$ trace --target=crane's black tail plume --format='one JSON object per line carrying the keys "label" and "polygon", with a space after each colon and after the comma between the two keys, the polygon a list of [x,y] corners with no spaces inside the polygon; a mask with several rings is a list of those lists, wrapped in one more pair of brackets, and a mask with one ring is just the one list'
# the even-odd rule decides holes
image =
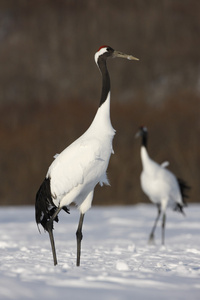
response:
{"label": "crane's black tail plume", "polygon": [[[54,204],[52,200],[52,197],[50,189],[50,180],[49,178],[45,178],[38,191],[36,195],[35,208],[35,215],[36,223],[38,224],[40,223],[46,231],[48,231],[47,224],[54,214],[56,212],[57,208]],[[67,207],[63,207],[63,211],[64,210],[68,213],[69,213],[69,209]],[[54,220],[54,221],[58,222],[59,220],[57,215]],[[52,230],[53,228],[53,221],[52,223]]]}
{"label": "crane's black tail plume", "polygon": [[[36,195],[35,210],[35,217],[37,225],[40,223],[47,232],[48,230],[52,250],[54,265],[57,265],[57,261],[56,252],[53,234],[53,223],[54,221],[58,222],[58,213],[60,212],[61,208],[56,207],[53,202],[51,193],[50,184],[50,180],[49,178],[45,178],[38,191]],[[68,213],[69,213],[69,211],[67,207],[62,208]]]}
{"label": "crane's black tail plume", "polygon": [[185,198],[189,198],[189,197],[187,193],[191,188],[185,181],[179,178],[177,178],[181,194],[183,203],[183,205],[181,205],[177,203],[174,209],[176,211],[178,211],[184,214],[183,207],[187,206],[187,204]]}

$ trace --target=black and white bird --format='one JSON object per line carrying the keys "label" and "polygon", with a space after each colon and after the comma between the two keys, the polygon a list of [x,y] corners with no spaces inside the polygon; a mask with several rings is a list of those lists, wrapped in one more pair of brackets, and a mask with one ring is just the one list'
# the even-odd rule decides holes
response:
{"label": "black and white bird", "polygon": [[36,195],[35,210],[36,224],[40,223],[49,234],[54,262],[56,266],[57,260],[53,234],[53,222],[58,220],[58,215],[62,208],[69,213],[67,206],[74,202],[80,211],[80,218],[76,234],[77,240],[77,257],[76,266],[80,265],[81,246],[82,234],[82,228],[85,214],[91,206],[93,198],[94,189],[98,182],[101,186],[104,184],[108,185],[109,183],[106,172],[109,163],[110,157],[113,152],[112,143],[115,132],[112,126],[110,118],[110,79],[106,64],[107,58],[112,58],[119,57],[131,60],[139,60],[131,55],[125,54],[115,50],[108,46],[101,46],[95,55],[95,61],[102,75],[102,89],[99,107],[91,124],[87,131],[59,154],[52,163],[49,168],[45,178]]}
{"label": "black and white bird", "polygon": [[141,154],[142,167],[143,169],[140,178],[141,186],[143,191],[153,203],[157,206],[158,210],[158,214],[155,220],[155,222],[149,237],[149,243],[154,243],[154,234],[159,218],[162,213],[162,245],[165,241],[165,233],[166,211],[166,207],[171,207],[173,210],[178,211],[184,214],[183,207],[186,206],[185,198],[188,198],[186,191],[190,189],[190,188],[183,180],[179,179],[170,171],[166,167],[170,164],[167,162],[165,162],[160,165],[151,159],[148,153],[147,149],[147,145],[148,133],[147,128],[142,126],[139,130],[135,137],[141,136],[142,140],[141,150],[140,154]]}

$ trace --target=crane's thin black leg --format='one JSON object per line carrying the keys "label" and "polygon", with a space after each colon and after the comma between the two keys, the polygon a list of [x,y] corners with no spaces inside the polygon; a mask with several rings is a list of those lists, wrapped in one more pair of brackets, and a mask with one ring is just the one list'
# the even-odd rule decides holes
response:
{"label": "crane's thin black leg", "polygon": [[155,243],[154,242],[154,234],[157,224],[158,221],[160,217],[161,211],[160,205],[157,205],[158,209],[158,213],[156,218],[155,221],[155,222],[150,235],[149,238],[149,244]]}
{"label": "crane's thin black leg", "polygon": [[82,233],[82,229],[84,217],[84,213],[83,215],[81,212],[78,226],[76,233],[77,245],[77,257],[76,266],[80,266],[80,262],[81,248],[81,242],[83,237]]}
{"label": "crane's thin black leg", "polygon": [[47,232],[48,230],[50,240],[51,246],[53,257],[54,265],[57,265],[57,261],[56,252],[54,239],[53,232],[53,222],[56,217],[60,211],[61,210],[60,206],[59,209],[58,207],[54,214],[48,222],[47,222],[46,226]]}
{"label": "crane's thin black leg", "polygon": [[48,231],[51,245],[52,251],[53,256],[54,266],[57,265],[57,259],[56,255],[55,244],[53,234],[53,230],[49,228],[48,227]]}
{"label": "crane's thin black leg", "polygon": [[162,228],[162,245],[164,245],[165,239],[165,227],[166,219],[166,215],[167,214],[163,213]]}

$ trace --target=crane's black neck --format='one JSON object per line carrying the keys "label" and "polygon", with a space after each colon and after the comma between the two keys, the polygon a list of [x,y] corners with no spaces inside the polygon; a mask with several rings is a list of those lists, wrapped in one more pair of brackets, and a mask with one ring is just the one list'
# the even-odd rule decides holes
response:
{"label": "crane's black neck", "polygon": [[147,148],[148,134],[147,130],[142,130],[142,147],[143,145],[146,149]]}
{"label": "crane's black neck", "polygon": [[107,67],[106,62],[106,61],[105,57],[101,56],[98,59],[98,65],[102,75],[102,89],[100,102],[99,107],[105,102],[108,96],[108,94],[110,91],[110,78]]}

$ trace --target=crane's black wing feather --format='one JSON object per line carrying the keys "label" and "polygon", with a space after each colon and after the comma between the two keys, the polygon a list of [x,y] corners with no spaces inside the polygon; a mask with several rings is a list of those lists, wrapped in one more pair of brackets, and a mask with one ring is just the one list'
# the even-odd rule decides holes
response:
{"label": "crane's black wing feather", "polygon": [[[35,215],[36,223],[38,224],[40,223],[43,227],[46,231],[47,229],[46,224],[54,214],[57,208],[53,202],[51,193],[50,184],[50,178],[45,178],[40,187],[36,195],[35,208]],[[63,207],[63,210],[68,213],[69,213],[69,209],[67,207]],[[58,216],[57,215],[55,219],[53,220],[57,222],[59,221]]]}

